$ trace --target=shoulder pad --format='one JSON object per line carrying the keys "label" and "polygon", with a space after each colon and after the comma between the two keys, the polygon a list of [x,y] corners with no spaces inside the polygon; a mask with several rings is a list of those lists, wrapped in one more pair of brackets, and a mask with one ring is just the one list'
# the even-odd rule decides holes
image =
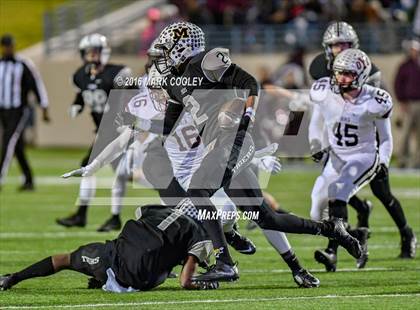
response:
{"label": "shoulder pad", "polygon": [[205,54],[202,60],[201,65],[204,74],[209,81],[214,82],[219,82],[225,72],[230,66],[232,63],[229,54],[229,50],[225,48],[214,48]]}
{"label": "shoulder pad", "polygon": [[370,86],[366,85],[366,89],[368,93],[368,97],[367,100],[369,100],[368,107],[369,113],[378,118],[387,118],[390,116],[393,105],[392,98],[388,92],[380,88]]}
{"label": "shoulder pad", "polygon": [[82,81],[81,81],[83,77],[85,70],[85,66],[82,66],[77,69],[77,71],[73,74],[72,81],[73,85],[78,89],[82,89]]}
{"label": "shoulder pad", "polygon": [[318,80],[313,83],[309,93],[310,97],[310,100],[314,102],[315,103],[320,103],[325,100],[330,90],[330,79],[329,77],[325,77]]}
{"label": "shoulder pad", "polygon": [[328,63],[325,57],[324,53],[320,54],[318,54],[312,61],[310,64],[309,69],[309,73],[311,77],[313,80],[317,80],[326,77],[328,77],[330,74],[327,68]]}

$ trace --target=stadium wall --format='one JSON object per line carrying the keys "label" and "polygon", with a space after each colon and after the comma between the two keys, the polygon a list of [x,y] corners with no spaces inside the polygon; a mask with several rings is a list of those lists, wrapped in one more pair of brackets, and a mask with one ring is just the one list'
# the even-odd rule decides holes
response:
{"label": "stadium wall", "polygon": [[[36,136],[35,140],[37,145],[42,147],[51,146],[64,146],[68,147],[87,146],[93,141],[94,135],[94,127],[87,110],[75,119],[70,119],[68,115],[68,109],[73,101],[75,94],[75,90],[71,82],[71,76],[78,66],[80,66],[80,60],[76,57],[62,57],[64,58],[44,59],[39,61],[35,61],[43,77],[49,95],[52,121],[50,124],[45,124],[38,119],[37,121]],[[273,69],[282,64],[286,59],[286,55],[233,55],[233,60],[258,78],[258,68],[262,66],[267,66]],[[382,55],[372,56],[373,62],[382,70],[384,80],[392,94],[393,79],[398,66],[403,58],[403,54],[392,54],[390,55]],[[145,58],[141,58],[133,56],[127,56],[121,57],[115,56],[110,60],[114,63],[123,63],[131,67],[136,75],[141,75],[144,71]],[[309,64],[315,54],[311,54],[306,57],[306,64]],[[394,129],[394,140],[397,145],[397,140],[398,130]],[[396,107],[394,115],[394,122],[399,111]]]}

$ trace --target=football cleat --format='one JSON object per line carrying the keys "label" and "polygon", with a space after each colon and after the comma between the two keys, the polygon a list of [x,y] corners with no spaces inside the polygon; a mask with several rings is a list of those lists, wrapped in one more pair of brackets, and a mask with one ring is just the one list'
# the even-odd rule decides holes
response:
{"label": "football cleat", "polygon": [[224,263],[219,262],[209,268],[205,273],[199,274],[192,277],[192,281],[205,281],[209,282],[210,281],[231,282],[235,281],[239,279],[239,272],[236,264],[232,266],[228,265]]}
{"label": "football cleat", "polygon": [[19,192],[30,191],[34,191],[35,189],[34,184],[32,183],[25,183],[21,185],[18,189]]}
{"label": "football cleat", "polygon": [[252,241],[246,237],[242,236],[239,232],[234,229],[230,232],[225,234],[226,239],[227,243],[231,246],[237,251],[242,254],[251,255],[255,253],[256,251],[256,247]]}
{"label": "football cleat", "polygon": [[417,240],[411,228],[408,227],[401,235],[401,252],[398,258],[411,259],[415,258],[416,252]]}
{"label": "football cleat", "polygon": [[114,230],[120,231],[119,230],[121,229],[121,221],[119,216],[113,216],[110,218],[102,225],[96,230],[99,232],[108,232]]}
{"label": "football cleat", "polygon": [[314,257],[317,262],[323,264],[325,267],[327,272],[334,272],[336,271],[337,263],[337,257],[336,253],[330,252],[329,249],[325,249],[327,250],[316,250],[314,254]]}
{"label": "football cleat", "polygon": [[294,271],[293,274],[293,278],[295,282],[299,287],[308,288],[319,287],[320,283],[319,279],[318,279],[306,270],[302,268],[298,271]]}
{"label": "football cleat", "polygon": [[331,225],[328,231],[324,232],[324,236],[331,238],[337,241],[339,244],[341,246],[347,250],[349,254],[356,258],[360,257],[362,253],[362,249],[358,240],[350,235],[345,228],[342,219],[334,218],[334,219],[326,221],[326,223]]}
{"label": "football cleat", "polygon": [[360,227],[364,227],[369,228],[369,218],[373,208],[373,206],[372,202],[368,200],[364,200],[363,203],[366,209],[365,208],[365,212],[358,213],[357,216],[357,221],[358,219],[357,225],[358,229]]}
{"label": "football cleat", "polygon": [[10,274],[5,274],[7,275],[0,276],[0,291],[4,291],[10,289],[13,285],[12,279],[12,275]]}
{"label": "football cleat", "polygon": [[56,219],[56,223],[63,226],[68,227],[85,227],[86,225],[86,217],[80,215],[76,213],[68,217],[60,219]]}
{"label": "football cleat", "polygon": [[361,227],[354,230],[355,235],[354,235],[359,241],[362,249],[362,253],[360,257],[356,260],[356,265],[358,269],[361,269],[365,267],[368,260],[369,253],[368,250],[368,242],[367,242],[369,234],[369,229],[365,227]]}

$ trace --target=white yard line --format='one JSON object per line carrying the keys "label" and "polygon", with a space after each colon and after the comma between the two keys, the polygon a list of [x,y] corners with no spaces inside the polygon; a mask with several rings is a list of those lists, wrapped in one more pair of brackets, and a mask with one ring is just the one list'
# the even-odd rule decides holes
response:
{"label": "white yard line", "polygon": [[344,295],[331,295],[309,296],[280,297],[266,298],[249,298],[227,299],[218,299],[196,300],[170,301],[154,301],[136,302],[104,303],[88,304],[66,305],[54,305],[32,306],[8,306],[0,308],[2,309],[33,309],[56,308],[76,308],[117,307],[115,306],[122,307],[145,306],[149,305],[153,306],[162,305],[160,306],[169,305],[201,304],[230,303],[264,302],[278,301],[287,300],[287,301],[294,300],[311,300],[334,299],[349,299],[372,298],[390,298],[413,297],[420,297],[420,293],[415,293],[411,294],[388,294]]}

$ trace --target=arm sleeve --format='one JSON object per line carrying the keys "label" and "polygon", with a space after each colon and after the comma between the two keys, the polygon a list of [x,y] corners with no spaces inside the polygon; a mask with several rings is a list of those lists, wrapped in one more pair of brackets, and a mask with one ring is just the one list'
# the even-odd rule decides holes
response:
{"label": "arm sleeve", "polygon": [[312,105],[314,106],[313,112],[309,125],[308,133],[309,139],[309,143],[310,143],[315,140],[317,140],[322,143],[324,139],[324,120],[321,111],[321,107],[317,104]]}
{"label": "arm sleeve", "polygon": [[33,91],[37,99],[37,100],[41,107],[46,108],[48,107],[48,98],[45,86],[41,77],[38,71],[32,62],[28,60],[22,60],[23,63],[27,69],[27,74],[29,89]]}
{"label": "arm sleeve", "polygon": [[391,129],[391,122],[389,117],[384,119],[376,119],[375,122],[376,127],[379,139],[379,159],[381,164],[388,166],[392,155],[393,145],[393,141]]}
{"label": "arm sleeve", "polygon": [[[178,120],[178,119],[182,113],[184,108],[183,105],[175,101],[171,100],[169,100],[165,114],[165,117],[163,123],[163,129],[159,132],[164,134],[165,135],[169,135],[176,124]],[[155,124],[158,125],[157,121]],[[152,122],[152,126],[153,128],[153,124]]]}
{"label": "arm sleeve", "polygon": [[258,88],[259,90],[258,84],[255,78],[250,74],[235,64],[232,64],[226,71],[222,77],[221,82],[231,88],[235,87],[239,89],[249,90],[248,96],[258,96]]}
{"label": "arm sleeve", "polygon": [[134,133],[131,128],[127,127],[120,135],[104,148],[102,152],[93,160],[91,165],[95,166],[97,170],[103,166],[108,164],[114,160],[123,153],[126,147]]}

